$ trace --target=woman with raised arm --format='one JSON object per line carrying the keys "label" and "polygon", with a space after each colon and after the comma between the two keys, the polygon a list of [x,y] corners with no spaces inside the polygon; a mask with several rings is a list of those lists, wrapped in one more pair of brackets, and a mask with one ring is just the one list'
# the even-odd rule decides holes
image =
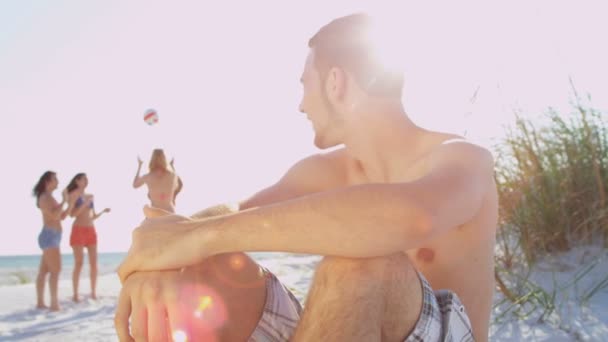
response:
{"label": "woman with raised arm", "polygon": [[150,200],[151,206],[171,212],[175,212],[175,200],[177,195],[181,190],[182,186],[182,182],[175,172],[174,161],[167,163],[165,152],[161,149],[155,149],[152,154],[149,166],[149,172],[140,177],[141,168],[143,163],[138,157],[138,167],[136,175],[133,182],[133,187],[136,189],[145,184],[148,189],[148,197]]}
{"label": "woman with raised arm", "polygon": [[[59,311],[58,292],[58,283],[61,266],[60,244],[62,235],[62,230],[61,221],[66,218],[71,208],[68,200],[67,191],[62,192],[62,202],[58,203],[52,195],[53,191],[57,189],[58,183],[56,173],[52,171],[46,171],[40,178],[33,190],[33,194],[36,198],[37,207],[41,210],[43,222],[43,227],[38,237],[38,242],[39,246],[43,252],[36,281],[37,303],[37,308],[48,308],[44,303],[44,292],[46,276],[50,273],[49,284],[51,297],[50,310],[55,311]],[[69,204],[65,210],[64,209],[65,204]]]}
{"label": "woman with raised arm", "polygon": [[88,183],[88,179],[85,173],[77,173],[70,182],[67,188],[68,196],[71,203],[74,203],[70,212],[70,216],[75,217],[70,237],[70,244],[73,250],[74,255],[73,286],[73,301],[79,302],[79,279],[83,264],[84,250],[86,247],[89,261],[90,269],[91,298],[96,300],[96,283],[98,270],[97,263],[97,236],[94,223],[102,214],[110,212],[110,208],[106,208],[97,214],[94,205],[94,198],[92,194],[84,193]]}

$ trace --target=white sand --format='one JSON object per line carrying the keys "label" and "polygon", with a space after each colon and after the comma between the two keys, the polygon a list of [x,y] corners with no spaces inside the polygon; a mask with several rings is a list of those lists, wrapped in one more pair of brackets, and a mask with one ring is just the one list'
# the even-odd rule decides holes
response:
{"label": "white sand", "polygon": [[[544,271],[537,271],[531,276],[549,290],[555,284],[559,287],[568,284],[569,280],[589,262],[600,261],[596,267],[578,282],[576,286],[571,286],[556,292],[555,302],[557,307],[554,313],[542,322],[537,322],[537,317],[533,315],[525,320],[516,319],[511,315],[501,318],[499,323],[492,326],[491,341],[570,341],[574,340],[595,341],[608,341],[608,290],[604,289],[594,296],[586,306],[580,306],[580,297],[588,290],[591,285],[608,276],[608,260],[606,251],[598,250],[576,250],[566,255],[541,265],[545,267],[560,268],[562,272]],[[71,292],[71,282],[66,279],[60,280],[60,295],[62,311],[55,313],[32,309],[35,302],[35,290],[33,284],[6,286],[0,287],[0,341],[116,341],[113,325],[113,317],[116,299],[120,289],[119,281],[115,275],[105,275],[99,278],[98,292],[101,298],[96,301],[86,298],[80,303],[72,303],[69,299]],[[309,285],[315,263],[319,257],[278,254],[274,257],[262,258],[260,262],[273,271],[287,286],[291,288],[299,299],[304,298]],[[88,281],[84,278],[81,282],[82,293],[87,294]],[[504,310],[506,303],[494,311],[494,320]],[[501,300],[501,294],[497,293],[496,298],[497,302]]]}
{"label": "white sand", "polygon": [[[498,320],[492,327],[491,332],[492,340],[501,341],[608,341],[608,250],[601,248],[586,247],[576,248],[567,253],[558,256],[548,257],[538,263],[530,276],[531,280],[545,291],[547,295],[547,301],[554,303],[555,308],[552,313],[541,319],[542,306],[538,306],[537,310],[524,319],[519,319],[510,314],[499,320],[499,315],[512,303],[505,303],[494,310],[494,321]],[[601,283],[604,287],[588,300],[584,301],[585,296]],[[496,303],[504,298],[500,292],[496,294]]]}
{"label": "white sand", "polygon": [[[75,303],[70,300],[72,290],[71,281],[66,279],[61,280],[59,289],[61,312],[54,312],[34,309],[36,301],[34,284],[0,287],[0,296],[2,304],[0,311],[0,341],[117,341],[113,326],[113,318],[116,299],[120,289],[120,283],[116,275],[106,275],[99,278],[98,283],[98,293],[102,295],[96,302],[86,297],[79,303]],[[88,279],[81,279],[81,291],[86,295],[88,288]],[[47,285],[46,302],[48,306],[49,298]]]}

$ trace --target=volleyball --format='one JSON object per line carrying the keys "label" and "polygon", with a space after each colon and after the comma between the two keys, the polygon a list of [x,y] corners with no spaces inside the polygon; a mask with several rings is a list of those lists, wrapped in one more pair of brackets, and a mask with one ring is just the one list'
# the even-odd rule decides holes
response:
{"label": "volleyball", "polygon": [[157,123],[158,123],[159,119],[158,113],[153,109],[148,109],[144,114],[144,121],[149,125],[153,125]]}

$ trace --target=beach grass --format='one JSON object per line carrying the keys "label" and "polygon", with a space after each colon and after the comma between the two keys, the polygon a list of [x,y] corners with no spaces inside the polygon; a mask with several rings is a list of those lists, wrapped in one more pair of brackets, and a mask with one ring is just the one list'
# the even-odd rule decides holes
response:
{"label": "beach grass", "polygon": [[[500,202],[496,260],[496,283],[509,305],[502,302],[495,304],[503,308],[498,320],[510,312],[523,319],[533,314],[542,321],[555,310],[560,291],[572,286],[576,286],[581,279],[592,272],[597,263],[592,263],[580,269],[569,282],[548,287],[536,284],[529,278],[536,263],[547,255],[568,251],[577,246],[590,245],[606,247],[608,232],[608,114],[595,109],[580,98],[573,87],[575,99],[572,103],[572,112],[565,115],[550,107],[540,118],[533,121],[517,114],[515,124],[507,128],[507,135],[496,146],[496,178]],[[597,293],[608,288],[608,275],[585,289],[580,299],[581,304],[587,303]]]}

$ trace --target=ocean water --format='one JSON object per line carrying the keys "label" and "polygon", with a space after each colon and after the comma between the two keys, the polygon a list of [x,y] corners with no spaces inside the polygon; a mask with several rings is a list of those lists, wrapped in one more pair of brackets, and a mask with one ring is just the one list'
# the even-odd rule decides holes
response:
{"label": "ocean water", "polygon": [[[261,265],[271,270],[290,286],[299,299],[303,299],[305,292],[298,290],[302,286],[306,287],[316,264],[320,260],[319,256],[284,253],[256,252],[257,253],[247,253]],[[41,255],[20,255],[18,256],[0,256],[0,286],[10,286],[35,282],[39,267]],[[98,258],[98,270],[99,276],[114,273],[126,255],[126,253],[99,253]],[[59,279],[71,279],[74,265],[73,254],[62,254],[62,268]],[[81,275],[81,279],[88,278],[89,274],[88,258],[85,250],[85,257]]]}
{"label": "ocean water", "polygon": [[[18,256],[0,256],[0,286],[6,286],[22,284],[34,282],[37,275],[41,258],[41,255],[20,255]],[[100,253],[98,256],[98,274],[102,275],[115,272],[118,267],[126,255],[126,253]],[[60,275],[60,279],[71,279],[74,264],[74,259],[72,254],[62,254],[62,269]],[[88,277],[89,272],[88,259],[85,248],[85,258],[81,277]]]}

